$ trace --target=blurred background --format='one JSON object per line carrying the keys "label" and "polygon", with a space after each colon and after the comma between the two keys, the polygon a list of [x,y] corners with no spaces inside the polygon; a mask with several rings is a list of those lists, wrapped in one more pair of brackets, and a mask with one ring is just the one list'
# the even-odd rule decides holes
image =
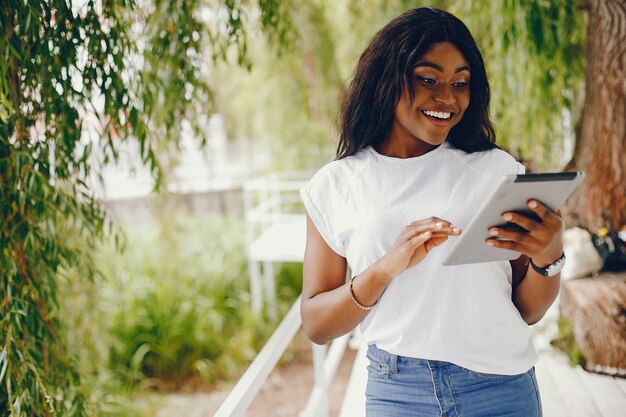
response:
{"label": "blurred background", "polygon": [[[533,171],[585,170],[588,180],[563,210],[569,228],[578,226],[588,244],[595,235],[618,234],[626,222],[625,68],[626,22],[623,3],[610,1],[528,0],[363,1],[291,0],[160,0],[34,1],[3,0],[0,12],[0,270],[0,318],[3,339],[0,343],[0,408],[2,415],[125,416],[212,416],[295,301],[301,290],[302,209],[296,192],[317,169],[334,158],[341,98],[362,50],[376,31],[407,8],[430,5],[447,9],[466,23],[484,54],[492,92],[491,111],[500,145]],[[297,411],[269,411],[286,384],[296,384],[287,369],[305,363],[304,372],[312,373],[310,347],[298,333],[281,359],[282,379],[253,415],[296,415]],[[275,224],[287,225],[266,241],[258,241]],[[575,364],[583,360],[571,343],[563,342]],[[344,390],[350,373],[350,363],[342,374]],[[596,264],[580,276],[602,268]]]}

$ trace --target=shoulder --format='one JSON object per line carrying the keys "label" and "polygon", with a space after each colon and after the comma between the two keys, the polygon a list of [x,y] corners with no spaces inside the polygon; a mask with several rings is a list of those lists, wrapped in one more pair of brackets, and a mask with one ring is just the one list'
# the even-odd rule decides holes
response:
{"label": "shoulder", "polygon": [[468,153],[462,150],[455,148],[448,144],[445,149],[449,155],[454,158],[466,168],[487,179],[494,181],[498,181],[503,175],[520,174],[524,173],[524,167],[512,156],[507,152],[499,148],[490,149],[490,150]]}
{"label": "shoulder", "polygon": [[369,149],[364,149],[354,155],[330,162],[318,170],[303,189],[310,194],[320,194],[332,192],[336,195],[341,195],[347,192],[365,171],[370,164],[372,155]]}

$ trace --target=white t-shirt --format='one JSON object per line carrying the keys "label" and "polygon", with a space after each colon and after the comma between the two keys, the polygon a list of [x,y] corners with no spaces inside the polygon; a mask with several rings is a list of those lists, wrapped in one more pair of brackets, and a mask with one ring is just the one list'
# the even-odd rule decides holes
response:
{"label": "white t-shirt", "polygon": [[[504,151],[497,149],[469,154],[446,143],[419,157],[402,159],[381,155],[370,147],[352,156],[332,162],[321,168],[300,192],[308,213],[324,240],[336,253],[345,258],[353,274],[357,275],[387,253],[397,238],[402,228],[414,221],[436,216],[464,229],[490,192],[503,175],[523,173],[525,168]],[[447,242],[432,250],[423,261],[392,280],[377,303],[360,325],[365,341],[393,354],[424,359],[447,361],[478,372],[512,375],[526,372],[538,360],[529,329],[512,302],[512,271],[508,261],[442,267],[441,261],[455,240],[451,237]]]}

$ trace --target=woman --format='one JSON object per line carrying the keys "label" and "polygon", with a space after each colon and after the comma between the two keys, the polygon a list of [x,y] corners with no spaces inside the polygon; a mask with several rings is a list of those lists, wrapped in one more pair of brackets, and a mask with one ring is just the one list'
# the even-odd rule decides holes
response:
{"label": "woman", "polygon": [[[312,341],[323,344],[360,326],[370,361],[366,400],[367,416],[541,416],[541,406],[533,366],[537,359],[528,326],[541,319],[559,292],[559,275],[544,277],[546,268],[562,258],[561,219],[538,201],[528,202],[540,222],[514,213],[503,213],[503,218],[524,228],[520,232],[491,227],[489,245],[515,250],[523,254],[518,260],[443,267],[440,262],[450,246],[449,238],[462,234],[460,225],[466,225],[502,175],[524,173],[523,167],[495,144],[495,134],[487,112],[490,94],[482,57],[468,29],[460,20],[443,10],[422,8],[403,13],[378,32],[361,56],[344,103],[337,160],[323,167],[301,192],[308,214],[301,312],[305,332]],[[345,282],[348,266],[353,277]]]}

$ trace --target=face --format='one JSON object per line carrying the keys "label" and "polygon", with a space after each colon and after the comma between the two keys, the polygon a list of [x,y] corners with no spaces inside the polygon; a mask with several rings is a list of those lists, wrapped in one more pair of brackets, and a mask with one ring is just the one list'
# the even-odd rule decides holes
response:
{"label": "face", "polygon": [[447,42],[433,44],[417,61],[413,70],[412,86],[415,99],[411,102],[407,91],[402,95],[395,109],[395,115],[390,134],[380,147],[384,154],[391,156],[404,157],[419,156],[432,150],[444,142],[452,128],[460,122],[470,102],[470,69],[467,60],[457,47]]}

